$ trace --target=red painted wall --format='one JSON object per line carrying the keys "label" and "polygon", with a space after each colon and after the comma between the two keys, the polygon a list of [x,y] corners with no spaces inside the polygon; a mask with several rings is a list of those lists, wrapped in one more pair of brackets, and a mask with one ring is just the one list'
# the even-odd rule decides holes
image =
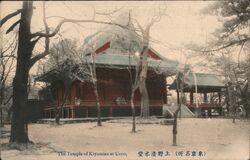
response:
{"label": "red painted wall", "polygon": [[[126,70],[97,69],[98,85],[98,90],[101,106],[107,106],[111,107],[114,106],[118,106],[115,100],[118,97],[124,97],[127,103],[119,106],[130,106],[129,102],[130,92],[130,79]],[[87,82],[73,81],[71,88],[71,92],[67,99],[67,105],[70,105],[71,107],[75,107],[75,99],[81,99],[81,106],[96,107],[95,100],[95,96],[93,90],[93,85],[91,82]],[[158,76],[147,79],[147,86],[149,97],[150,106],[162,106],[163,103],[166,103],[166,84],[165,86],[166,81],[164,76]],[[61,82],[56,84],[57,88],[57,104],[61,104],[62,99],[64,91],[64,88]],[[138,89],[135,93],[135,99],[134,101],[136,106],[140,107],[140,94]]]}

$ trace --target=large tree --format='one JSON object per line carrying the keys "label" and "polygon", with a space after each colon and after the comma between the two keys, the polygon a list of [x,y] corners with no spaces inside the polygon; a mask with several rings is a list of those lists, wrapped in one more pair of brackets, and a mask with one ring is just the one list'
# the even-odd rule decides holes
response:
{"label": "large tree", "polygon": [[209,14],[216,15],[222,23],[222,27],[216,30],[214,34],[214,38],[208,44],[205,49],[203,49],[205,53],[211,53],[213,54],[208,54],[215,64],[212,66],[217,66],[222,74],[222,75],[226,77],[227,89],[227,93],[226,95],[229,102],[230,109],[233,114],[236,115],[237,108],[239,105],[243,105],[249,115],[250,103],[248,98],[250,90],[249,83],[250,76],[249,71],[250,66],[249,59],[250,55],[249,51],[250,45],[249,26],[250,20],[250,4],[249,0],[241,0],[237,1],[229,0],[227,1],[219,1],[212,4],[203,10],[203,13]]}
{"label": "large tree", "polygon": [[19,23],[19,34],[17,56],[17,60],[16,71],[15,76],[13,80],[13,111],[10,142],[29,142],[28,134],[27,117],[24,115],[27,104],[28,90],[27,92],[28,86],[28,82],[29,72],[31,65],[31,61],[32,51],[35,45],[35,41],[31,41],[31,37],[32,35],[30,30],[31,28],[30,23],[31,25],[31,19],[33,12],[33,2],[25,2],[24,1],[22,10],[20,10],[21,14],[21,17]]}
{"label": "large tree", "polygon": [[219,1],[212,4],[203,10],[202,12],[206,14],[216,15],[218,18],[218,20],[222,22],[222,27],[216,30],[214,34],[215,38],[214,40],[213,38],[213,43],[211,43],[214,48],[213,49],[214,51],[229,47],[241,45],[244,45],[250,41],[249,32],[250,7],[250,3],[249,0],[242,0],[236,1],[232,0],[229,0],[225,1]]}
{"label": "large tree", "polygon": [[[33,14],[33,9],[34,9],[32,1],[24,1],[21,9],[9,14],[3,18],[0,22],[0,26],[1,26],[14,16],[21,14],[20,18],[17,22],[13,23],[7,31],[8,32],[12,31],[19,24],[18,39],[17,57],[16,72],[13,81],[13,113],[11,127],[11,133],[10,142],[25,143],[29,142],[28,133],[28,117],[26,114],[28,93],[28,82],[29,72],[32,66],[39,60],[43,58],[49,54],[49,38],[55,36],[59,31],[63,24],[67,22],[76,23],[86,22],[91,23],[95,23],[110,24],[115,25],[115,24],[110,22],[98,21],[92,18],[88,20],[81,20],[69,19],[63,18],[51,33],[46,20],[45,3],[44,1],[43,6],[43,20],[45,28],[45,31],[41,31],[33,33],[31,33],[31,22]],[[45,38],[45,48],[44,52],[34,55],[33,50],[37,43],[41,38]],[[118,24],[116,25],[124,28],[127,28]]]}
{"label": "large tree", "polygon": [[140,52],[140,62],[139,66],[141,69],[140,68],[139,80],[140,78],[139,88],[141,96],[141,117],[146,118],[148,118],[150,115],[149,102],[149,97],[146,85],[147,74],[148,70],[148,59],[147,61],[150,44],[151,39],[150,38],[150,31],[153,25],[161,20],[162,16],[164,16],[166,13],[166,6],[165,3],[161,9],[161,7],[154,9],[154,15],[144,27],[137,21],[136,21],[138,28],[139,32],[141,35],[141,46],[142,50]]}

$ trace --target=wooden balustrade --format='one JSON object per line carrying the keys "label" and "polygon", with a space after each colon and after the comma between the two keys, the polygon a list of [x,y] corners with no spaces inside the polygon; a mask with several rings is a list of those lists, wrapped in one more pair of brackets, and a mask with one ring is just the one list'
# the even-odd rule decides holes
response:
{"label": "wooden balustrade", "polygon": [[[223,107],[218,103],[201,103],[197,105],[200,107],[198,108],[218,108]],[[191,104],[189,103],[185,103],[185,105],[186,105],[190,108],[195,108],[196,106],[196,104],[195,103]]]}
{"label": "wooden balustrade", "polygon": [[[64,104],[64,108],[69,108],[67,107],[74,108],[79,106],[90,107],[95,107],[96,105],[96,101],[94,100],[81,100],[79,104],[76,104],[68,101]],[[114,101],[100,101],[101,105],[101,106],[106,107],[125,107],[130,106],[130,101],[126,100],[126,104],[119,104],[119,105]],[[163,104],[162,100],[149,100],[149,105],[152,106],[162,106]],[[45,107],[44,109],[46,110],[47,109],[55,108],[55,106],[60,106],[60,103],[59,105],[56,103],[48,103]],[[139,107],[141,103],[141,102],[137,100],[138,101],[134,101],[134,103],[135,107]]]}

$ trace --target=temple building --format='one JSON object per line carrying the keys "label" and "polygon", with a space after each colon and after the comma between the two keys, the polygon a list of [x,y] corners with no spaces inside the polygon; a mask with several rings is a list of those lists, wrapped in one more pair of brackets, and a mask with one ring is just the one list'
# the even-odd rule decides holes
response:
{"label": "temple building", "polygon": [[[93,65],[95,62],[96,70],[98,91],[101,108],[101,117],[124,116],[131,116],[131,109],[129,101],[131,90],[131,75],[128,69],[130,68],[134,76],[135,69],[138,64],[139,57],[131,56],[128,50],[132,50],[137,51],[141,51],[140,46],[140,39],[134,32],[115,26],[103,28],[105,29],[85,38],[85,43],[90,43],[94,42],[95,54],[94,63],[91,59],[91,56],[87,57],[84,65],[88,64]],[[146,84],[149,97],[150,115],[162,115],[162,106],[167,103],[167,86],[166,77],[175,75],[178,63],[169,59],[165,58],[151,47],[149,47],[147,60],[148,66]],[[84,81],[75,78],[70,85],[70,92],[63,107],[63,111],[62,118],[97,117],[97,112],[93,84],[89,81]],[[59,107],[63,102],[63,97],[65,90],[64,72],[60,72],[60,66],[55,66],[37,77],[36,80],[48,84],[47,88],[41,91],[41,95],[46,103],[44,107],[44,118],[55,118],[55,109]],[[135,93],[134,105],[135,104],[136,115],[140,115],[141,102],[140,100],[141,96],[138,89]]]}

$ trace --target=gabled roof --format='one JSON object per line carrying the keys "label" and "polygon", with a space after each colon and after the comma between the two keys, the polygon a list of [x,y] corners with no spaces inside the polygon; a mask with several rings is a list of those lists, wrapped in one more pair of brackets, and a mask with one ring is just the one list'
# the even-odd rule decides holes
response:
{"label": "gabled roof", "polygon": [[[212,74],[202,73],[193,73],[196,75],[197,83],[198,86],[210,86],[223,87],[225,86],[216,76]],[[185,80],[185,83],[189,85],[189,86],[193,86],[195,85],[195,81],[194,77],[192,73],[190,73]]]}
{"label": "gabled roof", "polygon": [[[136,51],[140,52],[142,49],[142,40],[141,36],[136,33],[135,29],[132,22],[129,22],[129,12],[124,12],[116,18],[114,22],[117,24],[124,25],[122,26],[126,26],[129,28],[123,28],[119,26],[113,25],[107,25],[100,30],[93,34],[86,37],[85,39],[85,43],[92,44],[94,44],[94,49],[95,47],[96,54],[103,54],[107,53],[116,54],[128,54],[128,52],[129,48],[133,50],[133,52],[137,52]],[[149,45],[148,57],[159,60],[162,59],[166,59],[161,55],[151,47]]]}
{"label": "gabled roof", "polygon": [[[196,78],[197,82],[197,86],[198,90],[201,89],[209,89],[211,92],[214,88],[216,90],[222,88],[226,87],[225,86],[219,79],[218,77],[212,74],[202,73],[195,73],[194,74],[191,72],[183,78],[183,74],[181,74],[181,76],[179,78],[184,84],[186,90],[191,89],[189,90],[194,90],[195,86],[195,81],[194,75],[197,77]],[[174,81],[170,86],[169,88],[172,89],[177,89],[176,82],[176,80],[174,80]]]}

